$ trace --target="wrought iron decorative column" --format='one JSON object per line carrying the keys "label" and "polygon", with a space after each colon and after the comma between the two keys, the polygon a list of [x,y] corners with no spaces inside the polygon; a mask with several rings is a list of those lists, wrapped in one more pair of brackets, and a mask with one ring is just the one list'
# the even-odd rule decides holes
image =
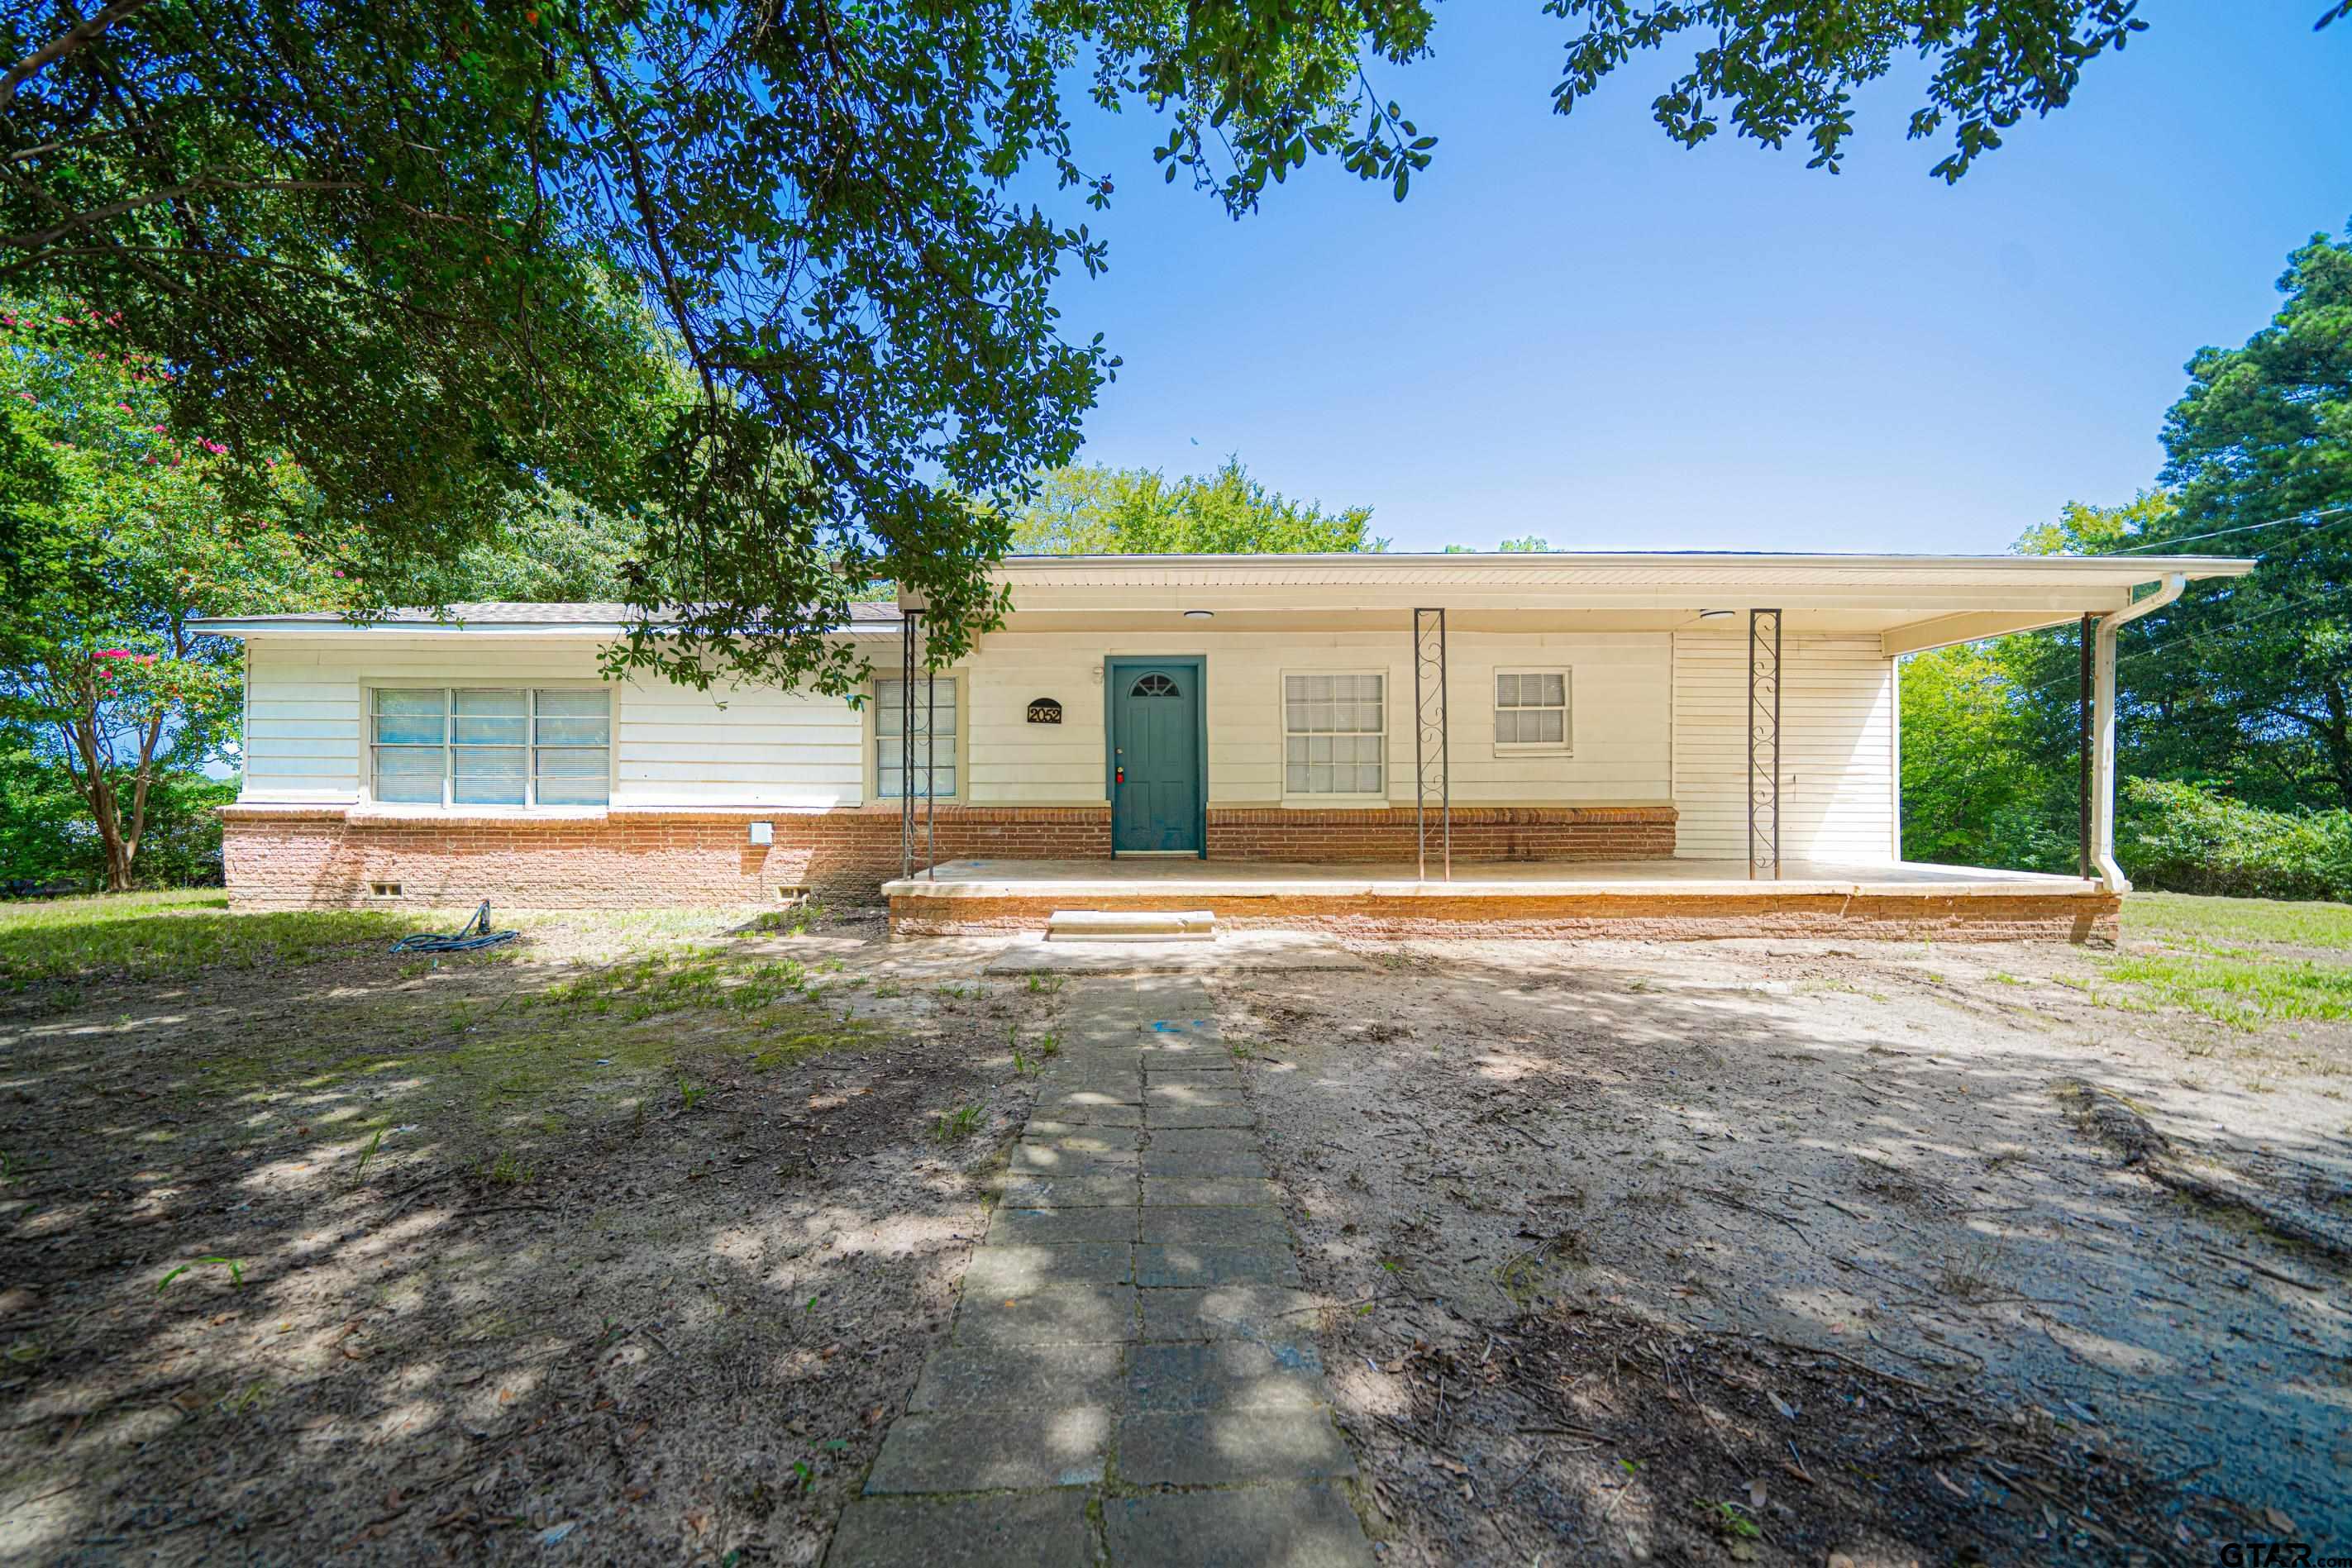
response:
{"label": "wrought iron decorative column", "polygon": [[1430,828],[1428,808],[1433,791],[1437,796],[1443,876],[1451,881],[1450,790],[1450,751],[1448,731],[1446,613],[1443,608],[1416,608],[1413,613],[1415,724],[1417,876],[1425,881]]}
{"label": "wrought iron decorative column", "polygon": [[1748,730],[1748,840],[1750,879],[1767,875],[1776,880],[1781,876],[1781,610],[1752,608],[1749,613],[1747,721]]}
{"label": "wrought iron decorative column", "polygon": [[2078,792],[2078,874],[2086,881],[2093,876],[2093,799],[2095,726],[2093,714],[2095,616],[2087,612],[2080,618],[2078,711],[2079,760]]}
{"label": "wrought iron decorative column", "polygon": [[911,876],[913,843],[913,801],[915,706],[915,650],[919,614],[911,611],[902,612],[901,707],[901,770],[902,880]]}
{"label": "wrought iron decorative column", "polygon": [[936,667],[927,645],[924,657],[926,706],[923,735],[927,878],[936,883],[937,854],[936,850]]}

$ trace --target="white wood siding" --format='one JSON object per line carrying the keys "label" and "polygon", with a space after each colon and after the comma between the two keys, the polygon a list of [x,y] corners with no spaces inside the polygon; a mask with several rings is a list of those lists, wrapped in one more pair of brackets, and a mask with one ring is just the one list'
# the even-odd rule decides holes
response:
{"label": "white wood siding", "polygon": [[[597,679],[597,643],[513,638],[468,642],[444,636],[406,642],[254,639],[248,645],[249,712],[243,799],[252,801],[351,803],[362,798],[366,688],[369,685],[474,685],[593,682]],[[656,681],[620,683],[614,689],[615,805],[754,805],[810,808],[859,804],[864,794],[862,716],[838,700],[761,688],[723,687],[708,695]]]}
{"label": "white wood siding", "polygon": [[[1894,787],[1895,690],[1893,665],[1874,637],[1789,637],[1784,643],[1781,737],[1783,856],[1885,864],[1894,859],[1895,791]],[[1676,633],[1674,642],[1674,731],[1678,856],[1743,861],[1748,853],[1746,815],[1748,643],[1744,634]]]}
{"label": "white wood siding", "polygon": [[[1219,806],[1273,805],[1283,800],[1281,677],[1286,672],[1381,672],[1386,675],[1388,787],[1391,801],[1409,804],[1413,797],[1413,692],[1410,631],[1402,625],[1392,632],[1218,633],[1144,641],[1088,633],[1000,633],[987,637],[969,666],[971,802],[980,805],[1101,803],[1104,800],[1106,656],[1205,655],[1210,801]],[[1668,633],[1561,635],[1456,633],[1450,642],[1449,715],[1454,800],[1469,804],[1656,803],[1669,799],[1671,643]],[[1494,745],[1494,671],[1521,667],[1572,669],[1574,755],[1498,755]],[[1064,723],[1053,727],[1026,725],[1027,704],[1042,695],[1063,703]]]}
{"label": "white wood siding", "polygon": [[[1744,857],[1746,642],[1738,633],[1454,633],[1449,651],[1454,800],[1466,805],[1675,802],[1681,810],[1677,852],[1689,857]],[[1071,805],[1103,801],[1105,655],[1206,655],[1211,803],[1229,807],[1282,801],[1281,675],[1286,671],[1380,671],[1387,676],[1388,796],[1401,805],[1413,800],[1412,671],[1408,631],[1230,633],[1142,639],[1096,632],[993,634],[965,668],[965,800],[975,805]],[[514,685],[595,679],[597,644],[543,639],[309,640],[262,636],[249,643],[250,712],[244,799],[258,801],[350,803],[362,798],[366,684]],[[862,802],[868,742],[866,718],[838,700],[753,688],[703,694],[649,681],[616,688],[614,803],[641,806],[748,805],[813,809]],[[1790,637],[1783,703],[1784,852],[1792,857],[1883,862],[1894,857],[1893,670],[1872,637]],[[1493,674],[1497,668],[1564,668],[1573,672],[1573,755],[1498,755],[1493,742]],[[1030,700],[1058,698],[1066,715],[1058,727],[1025,724]],[[891,647],[871,649],[877,666],[894,665]]]}

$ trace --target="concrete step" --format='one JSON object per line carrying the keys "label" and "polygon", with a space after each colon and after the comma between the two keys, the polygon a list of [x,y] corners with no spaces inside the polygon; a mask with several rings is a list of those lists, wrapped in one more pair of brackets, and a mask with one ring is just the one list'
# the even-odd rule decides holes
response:
{"label": "concrete step", "polygon": [[1047,941],[1210,941],[1215,937],[1215,915],[1210,911],[1181,912],[1099,910],[1063,910],[1050,915],[1045,936]]}

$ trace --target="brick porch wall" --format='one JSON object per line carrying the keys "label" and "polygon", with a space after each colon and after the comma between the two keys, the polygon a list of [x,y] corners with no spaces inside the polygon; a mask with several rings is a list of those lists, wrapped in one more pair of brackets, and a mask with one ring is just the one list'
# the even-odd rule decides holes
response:
{"label": "brick porch wall", "polygon": [[[2051,941],[2112,946],[2117,938],[2120,897],[2104,893],[1955,896],[1924,889],[1917,892],[1854,895],[1778,892],[1732,896],[1654,892],[1465,897],[1423,896],[1381,898],[1199,894],[1120,897],[1118,911],[1211,911],[1224,928],[1322,932],[1362,940],[1403,938],[1697,940],[1745,937],[1975,942]],[[894,935],[924,936],[1040,931],[1063,900],[913,894],[892,896],[889,917]]]}
{"label": "brick porch wall", "polygon": [[[1665,859],[1674,853],[1676,813],[1671,805],[1625,807],[1527,808],[1454,808],[1452,813],[1452,852],[1457,863]],[[1294,862],[1311,863],[1410,863],[1416,858],[1415,812],[1410,809],[1361,810],[1224,810],[1209,812],[1208,846],[1211,860]],[[1439,853],[1438,815],[1430,812],[1430,854]]]}
{"label": "brick porch wall", "polygon": [[[234,805],[222,809],[227,885],[235,906],[251,908],[368,904],[371,883],[399,883],[404,903],[451,906],[488,899],[511,907],[621,907],[775,901],[780,889],[803,887],[834,903],[870,902],[900,867],[900,812],[894,803],[818,811],[615,810],[604,815],[402,814],[369,808]],[[1455,862],[1663,859],[1674,852],[1674,810],[1660,808],[1459,809],[1453,815]],[[1304,811],[1218,810],[1209,813],[1209,852],[1215,859],[1346,863],[1411,862],[1414,845],[1412,810]],[[937,816],[939,859],[1103,859],[1109,855],[1108,809],[942,807]],[[756,820],[773,823],[773,845],[750,846],[746,826]],[[924,864],[919,816],[917,864]]]}

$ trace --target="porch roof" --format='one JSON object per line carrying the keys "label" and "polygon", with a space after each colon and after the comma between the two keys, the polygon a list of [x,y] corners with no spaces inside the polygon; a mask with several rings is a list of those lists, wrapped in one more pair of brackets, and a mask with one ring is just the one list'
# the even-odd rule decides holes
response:
{"label": "porch roof", "polygon": [[1698,630],[1706,613],[1769,607],[1787,612],[1790,630],[1877,633],[1891,654],[2126,610],[2142,587],[2168,580],[2242,577],[2257,562],[2232,557],[2120,555],[2099,557],[1849,555],[1689,551],[1494,553],[1009,557],[993,572],[1010,592],[1013,615],[1037,626],[1078,628],[1096,619],[1207,611],[1230,625],[1255,626],[1307,617],[1336,625],[1353,614],[1391,618],[1415,607],[1441,607],[1499,630],[1568,616],[1578,630]]}

